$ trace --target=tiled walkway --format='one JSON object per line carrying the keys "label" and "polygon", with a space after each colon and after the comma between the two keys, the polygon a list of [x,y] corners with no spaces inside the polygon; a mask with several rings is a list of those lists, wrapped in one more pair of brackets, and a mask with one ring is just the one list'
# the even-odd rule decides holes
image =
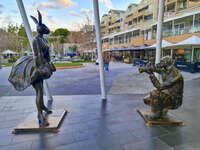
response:
{"label": "tiled walkway", "polygon": [[35,104],[33,96],[13,97],[0,97],[0,112],[1,110],[0,119],[0,150],[11,150],[15,149],[26,150],[52,150],[56,149],[61,150],[136,150],[200,150],[200,135],[199,116],[200,112],[199,105],[200,107],[199,94],[199,80],[194,80],[186,83],[183,107],[178,110],[171,112],[173,114],[178,118],[183,120],[187,124],[183,127],[177,127],[161,126],[147,127],[141,117],[136,113],[136,109],[141,108],[148,108],[143,105],[142,98],[145,95],[109,95],[107,102],[102,102],[100,95],[58,96],[54,97],[53,109],[59,109],[63,108],[68,110],[69,112],[62,124],[59,133],[30,133],[15,135],[11,134],[12,129],[28,115],[32,112],[36,110]]}

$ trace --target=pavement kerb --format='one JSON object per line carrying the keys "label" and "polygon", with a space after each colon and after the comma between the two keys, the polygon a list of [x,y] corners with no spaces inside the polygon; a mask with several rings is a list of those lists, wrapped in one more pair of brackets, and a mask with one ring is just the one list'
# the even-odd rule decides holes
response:
{"label": "pavement kerb", "polygon": [[56,67],[57,70],[69,69],[80,68],[84,67],[83,63],[82,65],[74,66],[70,66],[60,67]]}

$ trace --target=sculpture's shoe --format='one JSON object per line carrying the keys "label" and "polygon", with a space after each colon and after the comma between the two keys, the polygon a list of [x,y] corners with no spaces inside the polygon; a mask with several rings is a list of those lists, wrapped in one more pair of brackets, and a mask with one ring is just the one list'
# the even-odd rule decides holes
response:
{"label": "sculpture's shoe", "polygon": [[47,122],[45,119],[43,121],[39,120],[39,125],[40,127],[44,127],[49,126],[48,120]]}
{"label": "sculpture's shoe", "polygon": [[52,111],[50,110],[44,111],[48,114],[52,114]]}
{"label": "sculpture's shoe", "polygon": [[52,111],[48,109],[48,108],[44,106],[42,109],[43,110],[48,114],[51,114],[52,112]]}
{"label": "sculpture's shoe", "polygon": [[39,125],[40,127],[44,127],[49,126],[49,124],[47,120],[46,120],[44,116],[38,116]]}

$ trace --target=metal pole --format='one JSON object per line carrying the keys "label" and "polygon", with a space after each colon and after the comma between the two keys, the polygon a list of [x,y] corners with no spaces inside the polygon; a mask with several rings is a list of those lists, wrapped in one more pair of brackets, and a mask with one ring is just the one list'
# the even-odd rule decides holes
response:
{"label": "metal pole", "polygon": [[194,62],[194,47],[192,47],[192,51],[191,62]]}
{"label": "metal pole", "polygon": [[172,20],[172,35],[175,35],[175,31],[174,20]]}
{"label": "metal pole", "polygon": [[[2,69],[2,61],[1,63],[2,55],[2,51],[0,49],[0,69]],[[0,40],[1,40],[1,39],[0,38]]]}
{"label": "metal pole", "polygon": [[[157,36],[156,40],[157,38],[156,53],[156,57],[155,64],[161,63],[160,62],[161,58],[162,44],[162,27],[163,23],[164,11],[164,0],[159,0],[159,12],[158,16],[157,31]],[[158,74],[155,75],[159,78],[157,79],[160,79],[160,75]]]}
{"label": "metal pole", "polygon": [[195,15],[193,15],[193,18],[192,29],[194,33],[195,25]]}
{"label": "metal pole", "polygon": [[161,57],[162,45],[162,28],[164,13],[164,0],[159,0],[159,12],[158,17],[157,32],[157,38],[156,53],[156,58],[155,62],[156,64],[160,62]]}
{"label": "metal pole", "polygon": [[1,56],[2,58],[1,53],[1,49],[0,51],[0,69],[2,69],[1,60]]}
{"label": "metal pole", "polygon": [[102,51],[101,39],[100,30],[100,24],[99,13],[99,9],[98,0],[93,0],[93,5],[95,20],[96,36],[97,42],[98,56],[99,66],[100,78],[101,90],[102,100],[106,100],[107,99],[106,90],[105,83],[104,64],[103,66]]}
{"label": "metal pole", "polygon": [[173,58],[173,49],[171,49],[171,58]]}
{"label": "metal pole", "polygon": [[[22,17],[26,32],[26,33],[28,37],[29,42],[31,47],[32,52],[34,53],[32,44],[33,38],[32,32],[30,26],[30,24],[29,24],[25,9],[23,3],[23,1],[21,0],[16,0],[17,2],[18,7],[20,11],[21,17]],[[47,81],[45,81],[44,84],[44,90],[48,100],[51,101],[53,100],[53,98],[50,91],[48,87],[49,87]],[[34,55],[33,56],[34,58]]]}

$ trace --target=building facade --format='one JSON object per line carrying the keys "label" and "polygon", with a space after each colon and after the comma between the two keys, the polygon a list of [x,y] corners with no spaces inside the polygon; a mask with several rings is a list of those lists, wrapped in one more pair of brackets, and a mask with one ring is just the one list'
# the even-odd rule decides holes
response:
{"label": "building facade", "polygon": [[[158,15],[158,4],[159,0],[141,0],[140,4],[130,4],[125,11],[117,10],[110,10],[108,14],[103,15],[101,22],[101,33],[103,46],[102,46],[104,50],[115,49],[122,47],[127,48],[131,46],[135,46],[152,45],[156,43],[156,38]],[[171,43],[177,43],[182,41],[194,35],[200,37],[200,0],[165,0],[165,7],[163,29],[163,39]],[[174,55],[180,51],[185,59],[188,61],[192,60],[191,55],[191,50],[185,50],[185,52],[178,50],[174,50]],[[146,54],[142,54],[144,58]],[[200,57],[199,55],[198,61],[200,61]],[[164,52],[167,54],[169,52]],[[198,51],[200,52],[200,48]]]}

